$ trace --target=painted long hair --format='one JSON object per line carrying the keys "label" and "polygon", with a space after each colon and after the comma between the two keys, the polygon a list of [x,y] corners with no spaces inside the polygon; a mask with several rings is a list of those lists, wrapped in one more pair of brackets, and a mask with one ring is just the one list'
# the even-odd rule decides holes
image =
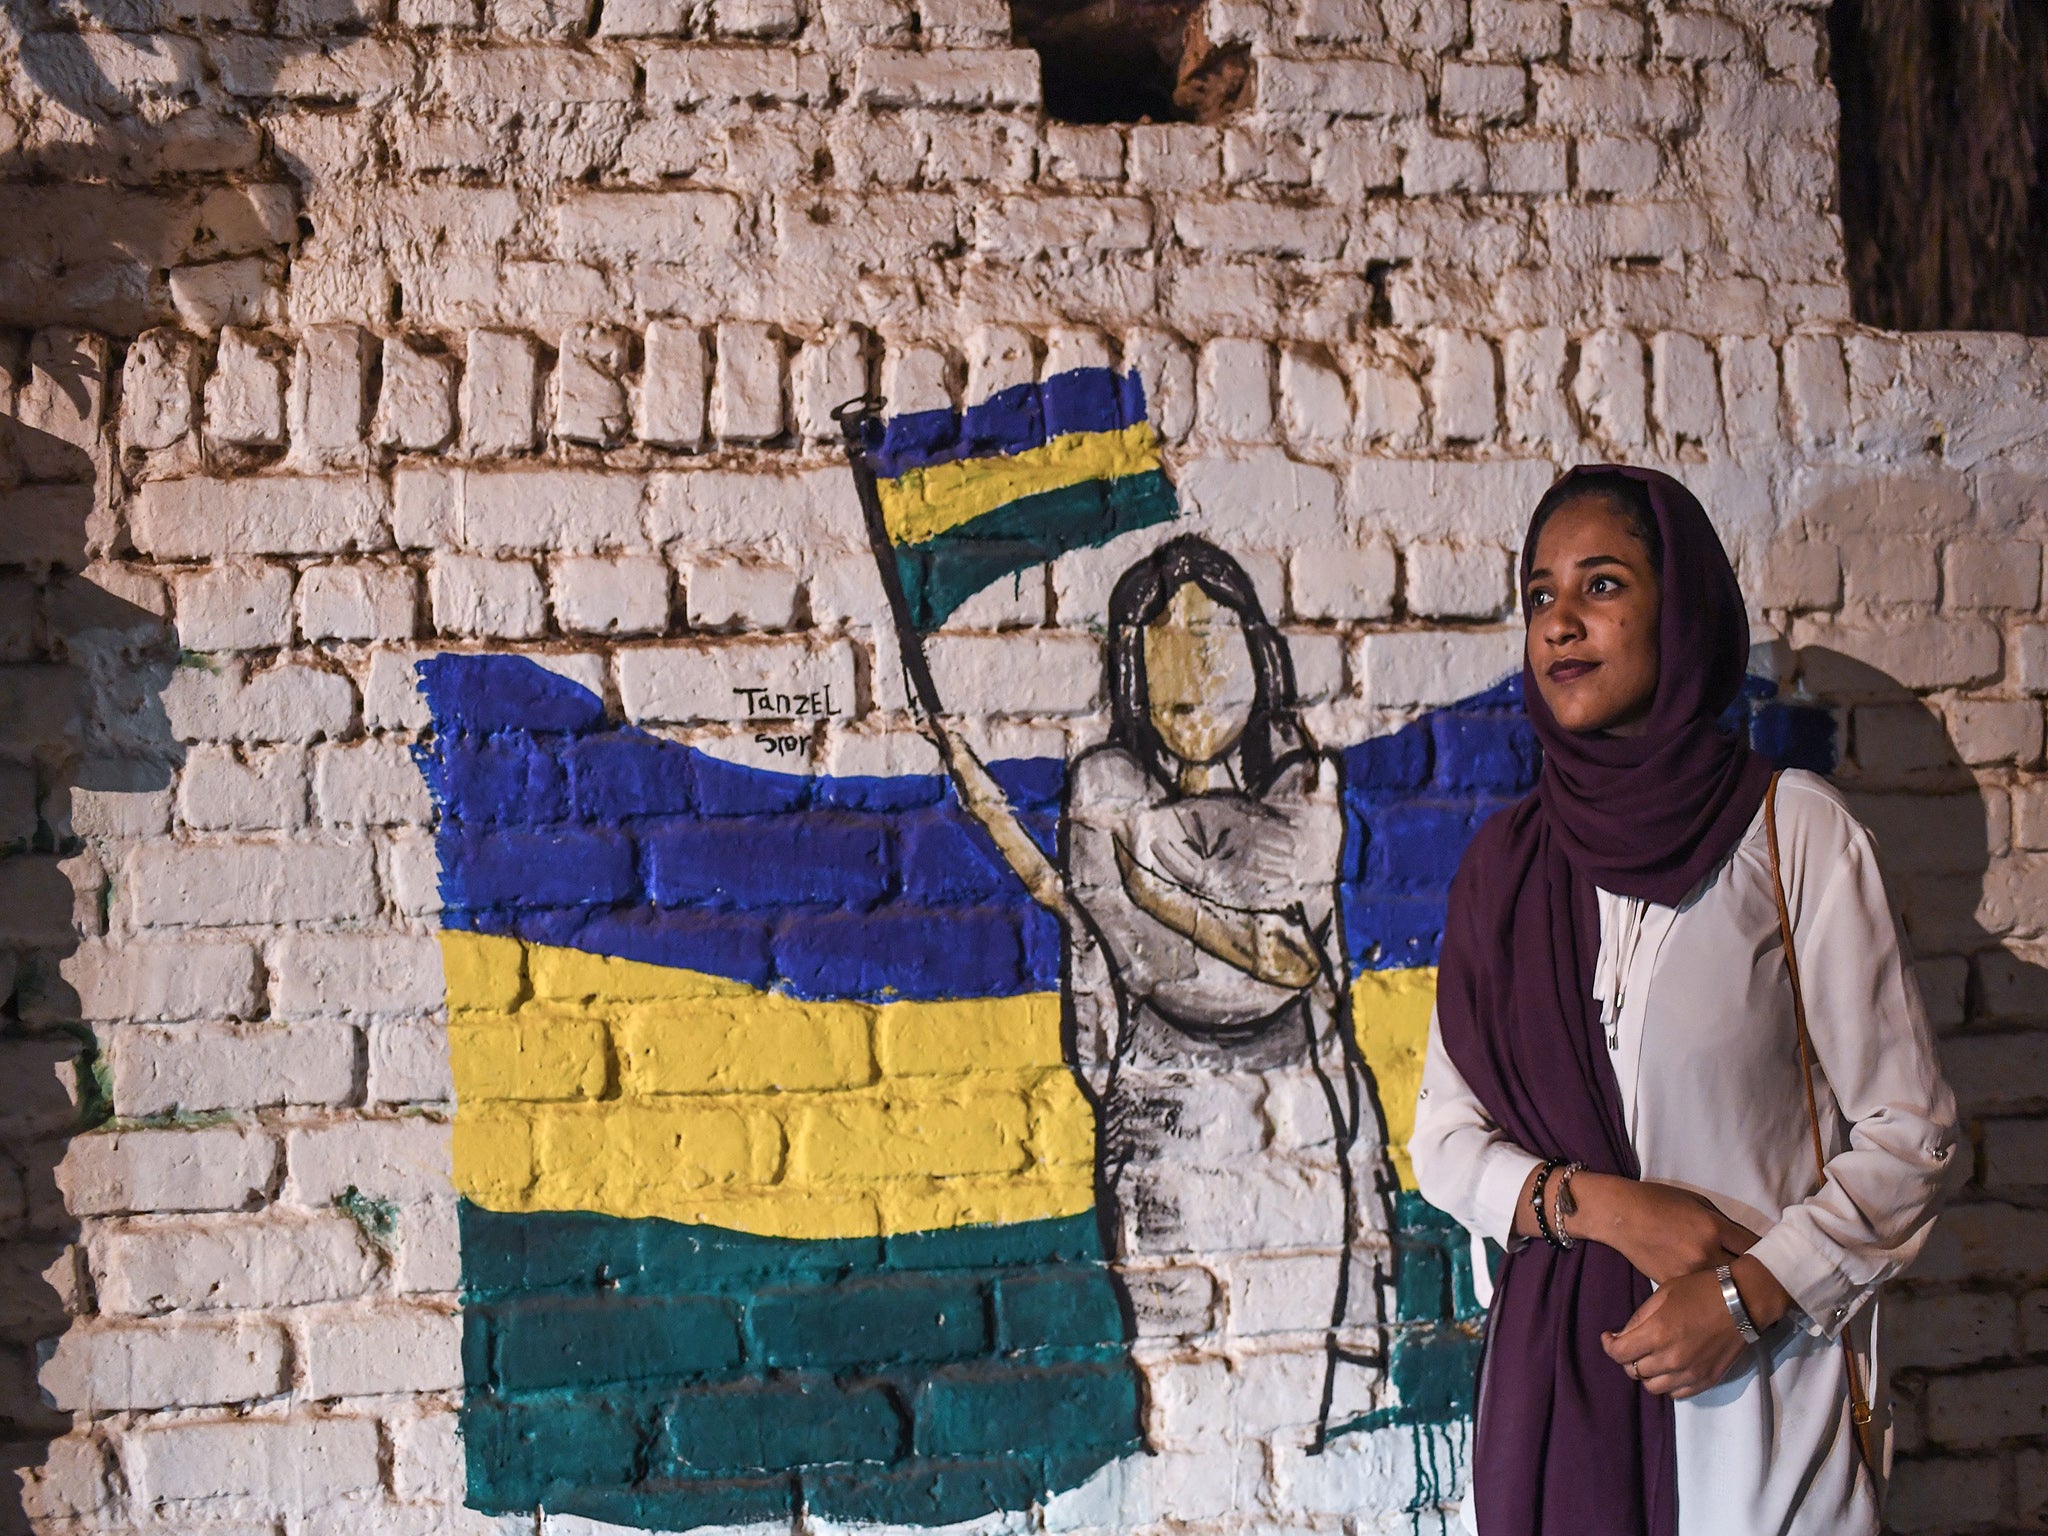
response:
{"label": "painted long hair", "polygon": [[1236,746],[1244,789],[1261,796],[1282,769],[1312,749],[1299,720],[1294,674],[1285,641],[1265,614],[1250,576],[1234,558],[1204,538],[1186,534],[1164,544],[1127,570],[1117,583],[1110,598],[1107,685],[1111,706],[1110,742],[1134,754],[1157,780],[1170,788],[1177,783],[1169,752],[1152,721],[1143,640],[1145,627],[1158,618],[1175,592],[1189,582],[1239,617],[1253,666],[1255,690],[1251,716]]}

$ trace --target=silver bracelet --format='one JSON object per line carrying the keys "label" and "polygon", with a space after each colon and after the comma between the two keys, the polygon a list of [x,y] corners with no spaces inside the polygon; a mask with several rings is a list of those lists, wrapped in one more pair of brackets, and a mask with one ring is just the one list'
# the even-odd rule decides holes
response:
{"label": "silver bracelet", "polygon": [[1760,1343],[1760,1336],[1752,1321],[1732,1275],[1731,1265],[1722,1265],[1715,1272],[1725,1305],[1743,1341],[1750,1346]]}

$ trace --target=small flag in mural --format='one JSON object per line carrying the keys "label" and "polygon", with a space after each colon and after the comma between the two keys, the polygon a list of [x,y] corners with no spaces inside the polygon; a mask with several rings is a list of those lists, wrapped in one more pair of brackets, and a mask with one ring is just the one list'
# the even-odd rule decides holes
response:
{"label": "small flag in mural", "polygon": [[1162,467],[1159,436],[1147,418],[1144,391],[1136,373],[1087,366],[1007,389],[961,412],[940,409],[863,422],[866,468],[874,477],[887,551],[892,552],[912,628],[935,629],[971,595],[1003,577],[1175,516],[1177,499]]}

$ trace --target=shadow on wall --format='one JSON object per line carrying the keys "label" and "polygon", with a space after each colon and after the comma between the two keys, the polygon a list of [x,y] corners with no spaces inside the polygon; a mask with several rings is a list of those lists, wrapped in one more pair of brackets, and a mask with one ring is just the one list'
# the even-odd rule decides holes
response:
{"label": "shadow on wall", "polygon": [[[160,695],[178,661],[175,643],[164,619],[88,578],[86,550],[105,499],[106,465],[68,437],[0,416],[0,1080],[0,1442],[0,1533],[27,1532],[29,1513],[45,1514],[36,1495],[35,1472],[72,1421],[43,1402],[36,1385],[37,1343],[61,1333],[70,1315],[92,1309],[90,1277],[57,1175],[70,1135],[107,1120],[111,1110],[98,1046],[63,963],[105,932],[114,874],[99,861],[128,838],[168,827],[170,788],[183,753],[172,740]],[[44,354],[20,407],[25,415],[41,404],[91,421],[97,413],[101,358]],[[150,1000],[137,994],[125,1003],[147,1017]]]}
{"label": "shadow on wall", "polygon": [[[1941,1297],[1966,1289],[1979,1298],[2007,1292],[2016,1304],[2048,1265],[2048,1213],[2038,1208],[2039,1190],[2019,1187],[1998,1168],[1999,1113],[2040,1113],[2048,1088],[2028,1048],[2048,1019],[2048,972],[2006,946],[2010,933],[2042,927],[2044,917],[2028,896],[2024,859],[2010,859],[2013,821],[2003,790],[1980,787],[1940,712],[1881,671],[1828,649],[1813,647],[1798,653],[1799,675],[1806,689],[1833,707],[1844,726],[1836,782],[1878,840],[1889,891],[1906,928],[1947,1072],[1976,1148],[1976,1171],[1887,1308],[1885,1356],[1892,1370],[1898,1468],[1892,1497],[1918,1508],[1914,1455],[1932,1440],[1951,1440],[1965,1404],[1987,1393],[1981,1381],[1941,1369],[2006,1354],[2011,1340],[1992,1337],[1973,1355],[1969,1341],[1940,1340],[1915,1314],[1937,1315]],[[2032,1431],[2016,1423],[2000,1430],[1980,1424],[1962,1442],[2004,1439]]]}

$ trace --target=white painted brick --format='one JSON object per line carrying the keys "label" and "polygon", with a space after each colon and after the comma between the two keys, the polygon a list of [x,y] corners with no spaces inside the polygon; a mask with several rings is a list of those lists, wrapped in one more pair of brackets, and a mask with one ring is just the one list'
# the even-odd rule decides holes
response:
{"label": "white painted brick", "polygon": [[453,482],[457,521],[465,548],[490,553],[522,551],[579,552],[641,545],[644,483],[640,476],[589,469],[565,468],[459,472]]}
{"label": "white painted brick", "polygon": [[1943,553],[1943,600],[1952,609],[2031,611],[2038,607],[2041,595],[2042,561],[2038,545],[2018,540],[1965,539],[1951,543]]}
{"label": "white painted brick", "polygon": [[1434,618],[1477,619],[1497,617],[1511,606],[1508,552],[1496,546],[1462,546],[1433,541],[1418,541],[1404,546],[1404,598],[1410,615]]}
{"label": "white painted brick", "polygon": [[1677,332],[1659,332],[1652,340],[1653,411],[1660,426],[1672,437],[1704,442],[1715,439],[1720,422],[1720,405],[1713,356],[1700,338]]}
{"label": "white painted brick", "polygon": [[1195,360],[1185,344],[1168,333],[1143,329],[1127,334],[1123,342],[1124,366],[1137,373],[1145,395],[1147,414],[1164,440],[1170,443],[1182,442],[1193,426],[1197,393]]}
{"label": "white painted brick", "polygon": [[882,366],[882,390],[890,414],[949,409],[955,405],[950,384],[950,366],[945,353],[936,348],[924,346],[905,346],[892,344],[885,353]]}
{"label": "white painted brick", "polygon": [[213,370],[203,387],[206,435],[215,443],[239,447],[271,446],[285,441],[285,383],[282,369],[255,335],[232,327],[222,331]]}
{"label": "white painted brick", "polygon": [[694,326],[670,320],[652,322],[646,331],[637,434],[642,440],[659,446],[690,449],[700,446],[704,438],[709,367],[702,333]]}
{"label": "white painted brick", "polygon": [[299,1318],[297,1353],[303,1364],[305,1394],[314,1399],[456,1390],[462,1386],[461,1319],[455,1314],[420,1305],[376,1309],[310,1312]]}
{"label": "white painted brick", "polygon": [[1037,377],[1036,348],[1031,334],[1016,327],[985,325],[979,327],[968,337],[966,347],[966,399],[970,404],[985,401],[1004,389],[1033,382]]}
{"label": "white painted brick", "polygon": [[238,660],[217,669],[181,667],[165,687],[162,701],[174,736],[180,740],[298,741],[339,734],[349,726],[354,712],[354,693],[347,678],[309,666],[285,663],[250,674]]}
{"label": "white painted brick", "polygon": [[855,101],[868,106],[903,107],[1029,107],[1039,105],[1039,57],[1029,49],[987,50],[934,49],[926,51],[868,50],[856,56],[852,92]]}
{"label": "white painted brick", "polygon": [[308,641],[335,640],[349,641],[409,639],[414,633],[417,604],[417,578],[410,568],[362,562],[321,564],[304,570],[297,585],[296,598],[299,631]]}
{"label": "white painted brick", "polygon": [[441,911],[439,887],[439,864],[433,835],[424,829],[397,829],[385,835],[382,874],[383,883],[396,910],[403,916],[424,919],[436,917]]}
{"label": "white painted brick", "polygon": [[1511,438],[1525,444],[1563,447],[1575,444],[1579,435],[1562,387],[1568,340],[1560,327],[1545,327],[1534,330],[1508,332],[1504,344],[1506,414]]}
{"label": "white painted brick", "polygon": [[643,634],[660,632],[668,626],[671,605],[668,566],[654,556],[593,557],[568,556],[554,562],[551,571],[551,597],[556,620],[566,632],[594,634]]}
{"label": "white painted brick", "polygon": [[523,334],[481,330],[469,333],[461,393],[464,440],[470,451],[481,454],[519,453],[532,449],[537,438],[540,379],[538,355],[533,339]]}
{"label": "white painted brick", "polygon": [[1760,447],[1777,441],[1779,426],[1777,356],[1769,340],[1761,337],[1728,337],[1720,342],[1720,371],[1728,438],[1738,448]]}
{"label": "white painted brick", "polygon": [[846,640],[817,644],[793,637],[637,647],[619,652],[616,663],[622,705],[630,721],[655,724],[819,718],[856,712],[857,706],[855,650]]}
{"label": "white painted brick", "polygon": [[14,448],[29,476],[50,479],[75,479],[79,452],[91,453],[98,445],[109,357],[107,338],[95,332],[71,327],[53,327],[39,331],[29,340],[27,377],[15,398],[13,415],[32,432],[17,438]]}
{"label": "white painted brick", "polygon": [[33,765],[0,762],[0,850],[23,851],[35,834],[38,824],[36,772]]}
{"label": "white painted brick", "polygon": [[1386,442],[1398,447],[1412,446],[1420,440],[1425,412],[1422,385],[1404,365],[1390,361],[1359,369],[1353,376],[1358,435],[1368,443]]}
{"label": "white painted brick", "polygon": [[1487,146],[1487,185],[1495,193],[1537,195],[1563,193],[1568,187],[1568,145],[1562,138],[1534,138],[1530,139],[1496,139]]}
{"label": "white painted brick", "polygon": [[1083,368],[1116,368],[1117,352],[1111,338],[1098,328],[1081,326],[1053,326],[1045,333],[1045,350],[1039,377],[1049,379],[1059,374]]}
{"label": "white painted brick", "polygon": [[529,562],[460,555],[437,556],[428,574],[428,591],[435,628],[443,634],[503,638],[531,638],[542,634],[546,623],[545,606],[540,578]]}
{"label": "white painted brick", "polygon": [[1582,345],[1579,370],[1573,385],[1576,401],[1600,436],[1620,447],[1638,447],[1646,441],[1645,374],[1641,345],[1635,336],[1625,331],[1604,330],[1588,338]]}
{"label": "white painted brick", "polygon": [[287,426],[294,458],[317,465],[360,462],[362,455],[372,363],[375,355],[374,340],[360,328],[346,323],[309,326],[302,334],[295,358]]}
{"label": "white painted brick", "polygon": [[1496,364],[1491,344],[1483,337],[1459,330],[1439,329],[1427,337],[1434,357],[1428,380],[1435,430],[1439,440],[1477,442],[1492,438],[1497,425]]}
{"label": "white painted brick", "polygon": [[1114,182],[1122,176],[1124,156],[1124,138],[1113,126],[1056,123],[1047,123],[1046,129],[1045,164],[1051,179],[1062,182]]}
{"label": "white painted brick", "polygon": [[402,450],[427,451],[443,446],[454,434],[453,365],[447,354],[427,350],[399,337],[384,341],[381,356],[381,378],[372,435],[377,444]]}
{"label": "white painted brick", "polygon": [[131,541],[141,553],[169,560],[278,554],[317,554],[380,549],[388,545],[386,491],[380,480],[354,477],[268,476],[235,480],[189,479],[148,481],[138,489],[129,511]]}
{"label": "white painted brick", "polygon": [[1803,657],[1803,673],[1808,686],[1825,697],[1839,687],[1858,691],[1867,687],[1852,670],[1846,675],[1833,664],[1834,655],[1877,670],[1896,683],[1913,690],[1981,685],[1997,678],[2001,665],[2001,636],[1996,626],[1977,618],[1924,619],[1905,626],[1876,627],[1863,618],[1840,619],[1827,615],[1808,615],[1795,619],[1790,637],[1795,649],[1826,652]]}
{"label": "white painted brick", "polygon": [[402,549],[453,548],[461,543],[460,504],[465,471],[424,466],[401,466],[394,471],[391,482],[391,513],[394,542]]}
{"label": "white painted brick", "polygon": [[1601,6],[1575,6],[1571,10],[1571,56],[1574,63],[1600,63],[1637,59],[1646,45],[1646,30],[1641,20],[1625,11]]}
{"label": "white painted brick", "polygon": [[1174,217],[1174,234],[1185,247],[1217,257],[1257,255],[1294,256],[1323,262],[1335,258],[1343,248],[1347,228],[1342,209],[1314,206],[1298,207],[1244,197],[1183,204]]}
{"label": "white painted brick", "polygon": [[406,1201],[445,1191],[450,1187],[450,1135],[447,1123],[416,1117],[388,1119],[363,1119],[288,1132],[286,1149],[290,1197],[301,1206],[324,1207],[352,1187],[368,1198]]}
{"label": "white painted brick", "polygon": [[1835,545],[1821,540],[1788,537],[1774,542],[1767,549],[1759,568],[1750,573],[1745,590],[1751,602],[1760,608],[1825,609],[1839,605],[1843,587],[1840,553]]}
{"label": "white painted brick", "polygon": [[1437,707],[1480,692],[1521,670],[1523,631],[1515,626],[1507,629],[1372,633],[1359,638],[1352,653],[1351,674],[1367,705],[1378,708]]}
{"label": "white painted brick", "polygon": [[1444,65],[1440,85],[1440,110],[1444,116],[1494,122],[1508,122],[1520,119],[1527,112],[1528,72],[1516,65],[1448,62]]}
{"label": "white painted brick", "polygon": [[839,327],[803,344],[792,361],[791,374],[794,420],[798,431],[809,440],[838,442],[842,435],[840,427],[830,414],[839,405],[868,393],[867,363],[862,335],[849,327]]}
{"label": "white painted brick", "polygon": [[781,340],[768,325],[729,321],[718,326],[716,340],[717,359],[711,394],[710,424],[713,434],[724,441],[762,442],[780,435],[785,425],[782,380],[783,350]]}
{"label": "white painted brick", "polygon": [[573,330],[562,339],[553,376],[554,408],[554,435],[561,440],[603,446],[613,445],[624,438],[629,426],[629,409],[624,379],[631,359],[628,339],[624,333],[609,328],[598,327]]}
{"label": "white painted brick", "polygon": [[196,926],[200,927],[361,919],[375,911],[376,896],[368,848],[362,844],[288,842],[231,842],[187,845],[152,843],[138,845],[127,857],[124,880],[132,921],[147,927]]}
{"label": "white painted brick", "polygon": [[[1336,531],[1339,482],[1331,469],[1294,462],[1271,450],[1240,458],[1203,458],[1183,464],[1179,485],[1182,502],[1215,524],[1266,525],[1281,544],[1312,537],[1316,531]],[[1240,549],[1237,554],[1249,570],[1256,562],[1257,554]]]}
{"label": "white painted brick", "polygon": [[152,1129],[94,1133],[73,1137],[55,1174],[69,1211],[82,1217],[133,1212],[228,1211],[250,1208],[265,1200],[277,1173],[278,1147],[270,1135],[237,1127],[222,1126],[199,1129]]}
{"label": "white painted brick", "polygon": [[1831,335],[1795,335],[1785,342],[1783,352],[1785,394],[1798,441],[1807,447],[1829,444],[1847,432],[1850,422],[1848,377],[1839,342]]}
{"label": "white painted brick", "polygon": [[1319,352],[1297,347],[1283,348],[1279,368],[1279,388],[1286,433],[1290,443],[1306,449],[1334,450],[1342,446],[1349,434],[1351,411],[1342,373]]}
{"label": "white painted brick", "polygon": [[445,1505],[459,1505],[466,1491],[466,1465],[458,1415],[453,1412],[428,1412],[412,1418],[399,1418],[387,1421],[393,1449],[391,1476],[393,1493],[402,1500]]}
{"label": "white painted brick", "polygon": [[563,255],[604,260],[688,261],[731,245],[737,236],[740,202],[729,193],[701,190],[646,192],[580,190],[567,195],[555,208],[555,243]]}
{"label": "white painted brick", "polygon": [[2041,755],[2043,739],[2043,706],[2036,700],[1963,699],[1951,702],[1946,710],[1950,733],[1958,754],[1966,764],[1976,766],[2015,761],[2026,767],[2035,764]]}
{"label": "white painted brick", "polygon": [[195,425],[198,358],[194,339],[174,329],[158,328],[143,333],[129,348],[122,374],[120,437],[124,447],[145,451],[165,450],[185,438]]}
{"label": "white painted brick", "polygon": [[1475,140],[1426,136],[1415,139],[1409,146],[1402,162],[1402,192],[1409,197],[1426,197],[1458,192],[1480,193],[1487,190],[1487,159],[1485,147]]}
{"label": "white painted brick", "polygon": [[272,954],[276,1010],[285,1017],[429,1012],[442,1003],[444,988],[439,941],[424,935],[382,933],[374,934],[297,934],[283,939]]}
{"label": "white painted brick", "polygon": [[649,100],[691,105],[702,103],[821,103],[831,92],[829,62],[818,54],[783,48],[721,48],[700,46],[657,51],[646,62],[646,93]]}
{"label": "white painted brick", "polygon": [[171,585],[180,644],[187,650],[202,652],[254,649],[287,645],[292,637],[292,572],[285,567],[254,564],[225,566],[172,576]]}
{"label": "white painted brick", "polygon": [[98,1413],[248,1402],[278,1393],[289,1384],[285,1334],[276,1322],[249,1317],[233,1320],[74,1326],[59,1340],[38,1374],[43,1390],[58,1407],[74,1412]]}
{"label": "white painted brick", "polygon": [[204,1017],[247,1017],[255,1012],[261,999],[260,974],[253,945],[234,942],[149,943],[100,941],[84,944],[62,961],[62,977],[76,995],[77,1017],[87,1020],[180,1020]]}
{"label": "white painted brick", "polygon": [[1243,338],[1225,338],[1208,342],[1201,350],[1197,382],[1197,416],[1206,435],[1225,442],[1252,443],[1271,441],[1273,433],[1274,360],[1271,347],[1263,341]]}
{"label": "white painted brick", "polygon": [[693,630],[773,630],[790,628],[794,622],[799,585],[796,573],[785,568],[732,561],[692,563],[682,574],[687,622]]}
{"label": "white painted brick", "polygon": [[1419,116],[1427,107],[1427,89],[1423,77],[1416,71],[1391,62],[1360,60],[1293,60],[1270,57],[1259,59],[1257,93],[1260,110],[1273,114],[1356,116],[1397,118]]}
{"label": "white painted brick", "polygon": [[429,818],[431,807],[424,781],[407,745],[396,741],[373,740],[347,745],[327,745],[314,750],[312,778],[314,803],[321,821],[328,826],[359,827],[422,823]]}
{"label": "white painted brick", "polygon": [[1297,618],[1314,621],[1335,622],[1385,618],[1392,614],[1398,573],[1396,556],[1390,542],[1374,538],[1363,543],[1296,548],[1289,556],[1289,607]]}
{"label": "white painted brick", "polygon": [[432,1021],[399,1019],[375,1022],[368,1027],[367,1087],[370,1101],[377,1104],[444,1103],[454,1098],[445,1027]]}
{"label": "white painted brick", "polygon": [[108,1055],[115,1108],[122,1115],[141,1117],[177,1112],[194,1114],[285,1105],[335,1105],[349,1102],[355,1091],[357,1036],[350,1026],[323,1023],[284,1026],[273,1024],[235,1025],[204,1024],[115,1030]]}
{"label": "white painted brick", "polygon": [[1131,186],[1155,190],[1195,189],[1215,185],[1219,179],[1219,135],[1215,128],[1191,124],[1140,124],[1126,130],[1127,179]]}
{"label": "white painted brick", "polygon": [[1098,644],[1087,636],[1020,631],[999,635],[940,634],[928,642],[928,656],[941,699],[979,699],[985,714],[1031,716],[1087,713],[1098,704],[1102,683],[1102,660]]}
{"label": "white painted brick", "polygon": [[1662,150],[1654,139],[1597,134],[1580,138],[1577,148],[1578,179],[1580,192],[1636,197],[1650,193],[1662,171]]}
{"label": "white painted brick", "polygon": [[346,1494],[377,1489],[381,1481],[377,1427],[375,1419],[310,1419],[164,1423],[132,1429],[123,1433],[123,1458],[139,1501],[234,1497],[254,1498],[280,1510],[310,1512]]}
{"label": "white painted brick", "polygon": [[308,1220],[267,1209],[263,1214],[202,1221],[166,1221],[95,1230],[88,1239],[88,1262],[100,1311],[113,1315],[142,1315],[176,1311],[300,1305],[363,1295],[374,1281],[380,1264],[349,1219],[328,1213]]}
{"label": "white painted brick", "polygon": [[193,747],[179,779],[177,805],[183,823],[196,830],[294,830],[304,825],[306,813],[306,763],[303,749],[290,746],[242,751],[218,747]]}
{"label": "white painted brick", "polygon": [[1746,36],[1740,24],[1727,18],[1698,11],[1665,13],[1658,21],[1659,51],[1666,57],[1691,61],[1723,60],[1738,56],[1745,48]]}
{"label": "white painted brick", "polygon": [[20,1501],[22,1512],[29,1520],[46,1522],[82,1519],[105,1511],[113,1498],[108,1454],[103,1442],[81,1429],[49,1441],[41,1453],[41,1466],[25,1466],[20,1473]]}

